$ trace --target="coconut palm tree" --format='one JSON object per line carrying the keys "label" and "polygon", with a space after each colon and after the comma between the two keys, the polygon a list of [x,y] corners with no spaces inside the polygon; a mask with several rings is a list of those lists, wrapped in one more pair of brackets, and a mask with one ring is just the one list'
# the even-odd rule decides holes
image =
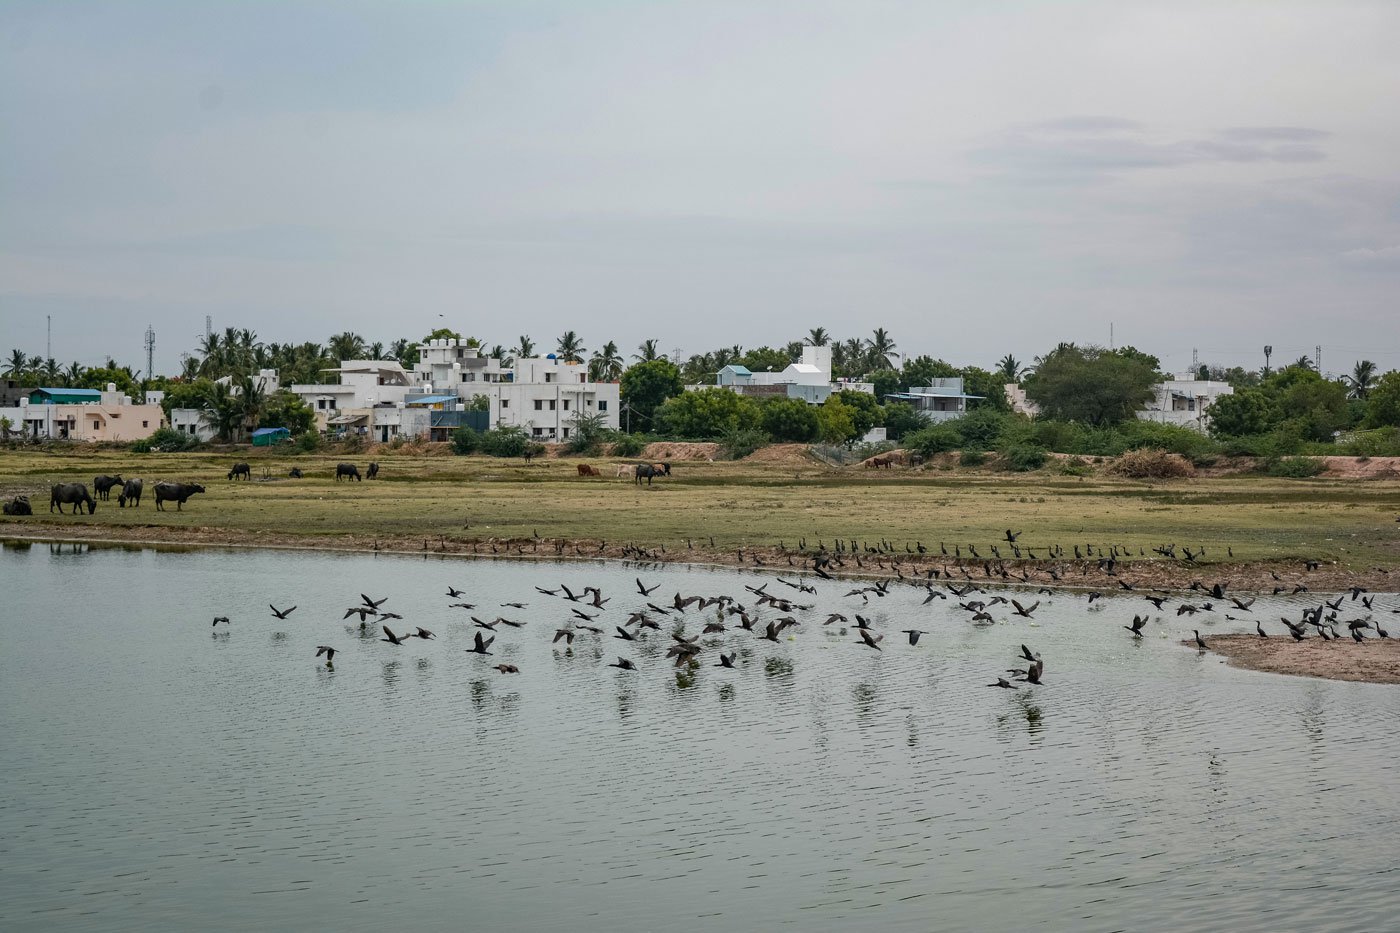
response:
{"label": "coconut palm tree", "polygon": [[584,355],[587,351],[575,331],[569,329],[557,340],[556,355],[561,361],[567,363],[581,363]]}
{"label": "coconut palm tree", "polygon": [[27,373],[30,362],[28,355],[23,351],[16,349],[11,351],[9,359],[6,364],[6,374],[13,378],[19,378]]}
{"label": "coconut palm tree", "polygon": [[328,349],[331,357],[338,362],[363,358],[365,350],[365,344],[362,337],[349,331],[331,336],[328,342]]}
{"label": "coconut palm tree", "polygon": [[638,353],[633,355],[634,359],[640,362],[648,362],[658,359],[661,355],[658,350],[658,339],[646,339],[638,347]]}
{"label": "coconut palm tree", "polygon": [[256,381],[249,375],[245,375],[239,382],[238,402],[241,419],[241,426],[245,433],[254,430],[260,421],[267,402],[267,395],[260,383]]}
{"label": "coconut palm tree", "polygon": [[368,348],[368,355],[370,359],[378,361],[385,359],[385,345],[381,342],[377,341],[370,344]]}
{"label": "coconut palm tree", "polygon": [[1024,366],[1013,355],[1009,353],[998,362],[997,374],[1007,383],[1017,382],[1029,372],[1029,368]]}
{"label": "coconut palm tree", "polygon": [[834,347],[833,357],[836,358],[835,347],[840,346],[841,367],[843,374],[849,377],[854,377],[862,375],[870,369],[866,365],[866,342],[858,338],[849,338]]}
{"label": "coconut palm tree", "polygon": [[62,378],[66,385],[70,387],[76,387],[82,380],[85,370],[81,363],[73,361],[63,373]]}
{"label": "coconut palm tree", "polygon": [[1303,369],[1314,369],[1314,364],[1310,357],[1305,354],[1297,360],[1290,364],[1290,367],[1295,367]]}
{"label": "coconut palm tree", "polygon": [[37,372],[41,379],[51,386],[55,385],[62,380],[62,369],[55,359],[50,357],[37,367]]}
{"label": "coconut palm tree", "polygon": [[601,350],[595,351],[589,362],[589,375],[592,380],[605,382],[619,380],[623,369],[623,359],[614,341],[608,341]]}
{"label": "coconut palm tree", "polygon": [[817,327],[811,329],[807,337],[804,342],[809,345],[818,347],[823,346],[828,346],[831,342],[831,337],[824,327]]}
{"label": "coconut palm tree", "polygon": [[887,369],[894,368],[891,358],[897,355],[897,345],[891,336],[882,328],[876,328],[869,342],[869,360],[871,364],[871,369]]}
{"label": "coconut palm tree", "polygon": [[535,345],[533,340],[527,335],[521,335],[518,339],[516,347],[512,350],[512,354],[518,359],[526,359],[533,358],[535,354]]}
{"label": "coconut palm tree", "polygon": [[226,442],[232,439],[242,425],[244,416],[243,402],[231,389],[227,383],[214,383],[204,400],[201,420],[213,429],[220,439]]}
{"label": "coconut palm tree", "polygon": [[1344,377],[1349,387],[1349,393],[1351,397],[1364,400],[1368,397],[1371,389],[1377,381],[1375,364],[1368,360],[1362,360],[1355,364],[1352,374]]}

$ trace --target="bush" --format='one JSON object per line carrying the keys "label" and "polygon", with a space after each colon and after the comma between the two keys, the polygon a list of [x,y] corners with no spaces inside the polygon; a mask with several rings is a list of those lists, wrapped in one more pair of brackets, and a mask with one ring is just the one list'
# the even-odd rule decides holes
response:
{"label": "bush", "polygon": [[194,436],[170,427],[161,427],[148,438],[134,442],[130,448],[133,452],[146,453],[156,451],[177,452],[190,450],[198,447],[200,442]]}
{"label": "bush", "polygon": [[903,444],[904,448],[928,457],[941,453],[955,450],[962,445],[963,437],[952,421],[928,426],[908,434],[904,437]]}
{"label": "bush", "polygon": [[962,446],[969,446],[984,449],[994,448],[1000,444],[1007,429],[1014,424],[1026,424],[1024,420],[997,411],[990,407],[982,407],[973,410],[963,417],[949,423],[956,427],[962,438]]}
{"label": "bush", "polygon": [[1037,470],[1044,466],[1048,458],[1048,452],[1042,447],[1033,444],[1021,443],[1009,447],[1005,452],[1006,463],[1009,469],[1019,472],[1025,472]]}
{"label": "bush", "polygon": [[1305,478],[1315,476],[1325,471],[1324,461],[1319,458],[1294,456],[1288,457],[1271,458],[1265,461],[1264,468],[1268,475],[1277,477],[1290,478]]}
{"label": "bush", "polygon": [[635,457],[640,456],[647,445],[648,441],[644,435],[636,434],[619,434],[612,438],[611,449],[612,455],[618,457]]}
{"label": "bush", "polygon": [[464,425],[455,430],[451,437],[451,445],[454,454],[462,456],[475,452],[481,446],[481,435],[475,430],[469,426]]}
{"label": "bush", "polygon": [[1092,475],[1093,471],[1093,467],[1086,461],[1079,457],[1073,457],[1064,461],[1060,466],[1059,472],[1063,475],[1080,477]]}
{"label": "bush", "polygon": [[480,434],[479,449],[487,455],[504,458],[521,457],[531,450],[532,443],[521,428],[510,427],[490,430]]}
{"label": "bush", "polygon": [[785,442],[807,442],[816,438],[819,429],[818,420],[814,407],[799,399],[777,398],[764,402],[761,407],[762,415],[761,423],[763,429],[774,441]]}
{"label": "bush", "polygon": [[987,460],[987,455],[985,451],[977,447],[964,448],[960,453],[959,462],[961,466],[969,467],[982,466]]}
{"label": "bush", "polygon": [[591,415],[579,415],[574,418],[570,426],[572,430],[569,438],[565,443],[566,452],[576,454],[596,454],[604,442],[611,439],[613,432],[607,426],[607,416],[601,412]]}
{"label": "bush", "polygon": [[738,428],[728,432],[719,440],[721,450],[730,460],[736,460],[747,456],[768,443],[768,437],[762,432],[754,429],[744,428]]}
{"label": "bush", "polygon": [[295,437],[294,446],[297,451],[301,453],[313,453],[319,449],[321,445],[321,437],[318,431],[313,430],[309,430]]}
{"label": "bush", "polygon": [[1116,475],[1132,478],[1176,478],[1193,476],[1195,472],[1193,465],[1181,455],[1159,448],[1148,448],[1129,451],[1120,456],[1108,467],[1108,471]]}

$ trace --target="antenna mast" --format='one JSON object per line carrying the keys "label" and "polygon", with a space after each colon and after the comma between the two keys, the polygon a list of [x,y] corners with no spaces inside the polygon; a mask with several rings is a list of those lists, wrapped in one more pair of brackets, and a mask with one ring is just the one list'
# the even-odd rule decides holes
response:
{"label": "antenna mast", "polygon": [[146,365],[146,378],[149,380],[154,378],[153,363],[153,356],[155,345],[155,332],[152,325],[148,325],[145,333]]}

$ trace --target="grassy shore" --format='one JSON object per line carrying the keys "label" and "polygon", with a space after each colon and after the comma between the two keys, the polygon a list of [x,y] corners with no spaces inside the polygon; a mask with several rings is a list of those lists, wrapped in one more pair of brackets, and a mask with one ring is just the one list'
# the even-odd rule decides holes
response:
{"label": "grassy shore", "polygon": [[[695,557],[729,559],[740,547],[764,549],[843,538],[890,542],[898,553],[920,541],[940,558],[940,546],[975,544],[985,556],[1009,529],[1025,532],[1020,541],[1043,554],[1045,545],[1126,546],[1133,556],[1167,543],[1207,549],[1202,564],[1290,567],[1306,558],[1323,560],[1335,570],[1385,582],[1374,568],[1390,569],[1400,563],[1400,483],[1383,480],[1294,480],[1247,476],[1144,482],[1101,476],[1064,476],[1049,470],[1028,474],[970,470],[879,471],[830,467],[798,453],[761,462],[676,462],[673,476],[647,488],[611,476],[613,460],[595,457],[518,461],[377,450],[381,478],[365,483],[334,483],[334,464],[347,459],[364,467],[372,455],[296,455],[284,450],[145,454],[78,448],[0,450],[0,495],[30,494],[37,515],[27,519],[5,519],[0,534],[53,534],[132,540],[214,541],[321,546],[426,546],[447,550],[536,537],[608,544],[607,553],[628,543],[678,556],[690,540]],[[50,517],[47,490],[54,482],[91,480],[102,472],[146,479],[147,499],[139,509],[118,509],[115,495],[93,515]],[[191,499],[183,511],[156,512],[149,485],[159,479],[203,483],[209,492]],[[253,463],[253,481],[229,482],[225,474],[236,459]],[[599,465],[604,478],[579,477],[578,462]],[[305,479],[286,478],[291,466],[301,467]]]}

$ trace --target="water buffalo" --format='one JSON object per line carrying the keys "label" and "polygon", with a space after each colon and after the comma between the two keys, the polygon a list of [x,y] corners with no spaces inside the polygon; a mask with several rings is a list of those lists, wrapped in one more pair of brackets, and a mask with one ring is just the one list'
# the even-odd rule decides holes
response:
{"label": "water buffalo", "polygon": [[372,479],[376,478],[379,472],[379,466],[377,462],[371,462],[368,466],[366,473],[366,479]]}
{"label": "water buffalo", "polygon": [[237,478],[251,479],[251,469],[249,464],[245,462],[241,462],[233,465],[232,469],[228,472],[228,479],[233,480]]}
{"label": "water buffalo", "polygon": [[302,478],[303,474],[299,467],[293,467],[288,474],[290,478]]}
{"label": "water buffalo", "polygon": [[654,477],[666,475],[666,471],[654,464],[638,464],[635,470],[635,483],[640,485],[643,479],[646,479],[647,485],[651,485]]}
{"label": "water buffalo", "polygon": [[338,482],[343,479],[348,480],[353,478],[356,481],[361,481],[361,476],[356,465],[345,463],[337,464],[335,479]]}
{"label": "water buffalo", "polygon": [[96,503],[85,484],[77,483],[55,485],[51,489],[51,500],[50,511],[53,512],[56,505],[60,514],[63,514],[62,504],[73,504],[73,514],[79,514],[84,503],[88,506],[89,514],[95,513]]}
{"label": "water buffalo", "polygon": [[16,498],[3,504],[2,510],[5,515],[19,516],[32,515],[32,509],[28,497],[24,496],[17,496]]}
{"label": "water buffalo", "polygon": [[125,482],[122,492],[119,495],[119,507],[125,508],[129,502],[133,508],[139,507],[143,491],[143,481],[137,477]]}
{"label": "water buffalo", "polygon": [[123,478],[119,475],[112,476],[104,475],[95,477],[93,488],[97,498],[101,500],[109,500],[110,496],[110,489],[121,486],[124,482]]}
{"label": "water buffalo", "polygon": [[166,501],[177,501],[177,511],[182,511],[182,505],[192,495],[206,491],[202,485],[193,483],[175,483],[161,482],[154,485],[155,492],[156,508],[163,511],[162,504]]}

